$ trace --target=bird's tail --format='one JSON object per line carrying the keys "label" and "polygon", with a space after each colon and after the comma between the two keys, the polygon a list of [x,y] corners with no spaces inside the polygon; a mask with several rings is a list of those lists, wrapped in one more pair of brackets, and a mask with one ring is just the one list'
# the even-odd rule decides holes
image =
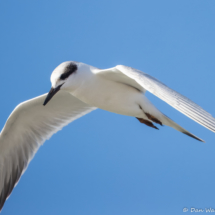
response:
{"label": "bird's tail", "polygon": [[[147,118],[153,122],[160,124],[166,125],[175,129],[193,138],[202,142],[206,142],[205,141],[199,138],[183,128],[168,117],[159,110],[144,96],[142,97],[143,99],[141,104],[140,107],[144,112]],[[142,120],[139,119],[139,122],[140,120],[143,124]],[[148,125],[149,126],[153,127],[154,126]],[[154,128],[156,128],[155,125]],[[145,124],[147,124],[146,122]]]}
{"label": "bird's tail", "polygon": [[188,131],[186,130],[182,127],[176,123],[168,117],[167,116],[163,114],[163,115],[162,119],[163,118],[162,122],[163,124],[171,127],[191,137],[202,142],[206,142],[205,141],[199,138]]}

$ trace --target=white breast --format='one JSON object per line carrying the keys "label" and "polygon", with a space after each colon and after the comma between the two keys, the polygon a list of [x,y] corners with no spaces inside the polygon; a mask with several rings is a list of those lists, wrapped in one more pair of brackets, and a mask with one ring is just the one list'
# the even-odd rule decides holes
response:
{"label": "white breast", "polygon": [[70,93],[82,101],[93,106],[112,112],[125,115],[134,116],[140,115],[141,111],[138,105],[139,101],[143,98],[143,94],[136,89],[130,86],[120,83],[109,80],[99,77],[93,74],[88,77],[85,76],[85,81],[75,90]]}

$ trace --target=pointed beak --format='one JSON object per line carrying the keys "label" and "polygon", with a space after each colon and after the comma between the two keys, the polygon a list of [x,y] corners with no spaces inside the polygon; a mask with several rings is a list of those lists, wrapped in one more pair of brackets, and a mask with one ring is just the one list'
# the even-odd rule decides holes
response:
{"label": "pointed beak", "polygon": [[52,87],[47,96],[43,104],[45,106],[51,99],[60,89],[63,84],[60,85],[55,88]]}

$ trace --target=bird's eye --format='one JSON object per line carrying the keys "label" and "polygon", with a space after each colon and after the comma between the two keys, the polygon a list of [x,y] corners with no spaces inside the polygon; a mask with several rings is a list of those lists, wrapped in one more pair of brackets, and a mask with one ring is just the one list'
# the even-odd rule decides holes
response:
{"label": "bird's eye", "polygon": [[77,65],[73,64],[70,64],[70,65],[66,67],[64,72],[62,75],[61,73],[60,80],[65,80],[66,79],[73,73],[77,70]]}

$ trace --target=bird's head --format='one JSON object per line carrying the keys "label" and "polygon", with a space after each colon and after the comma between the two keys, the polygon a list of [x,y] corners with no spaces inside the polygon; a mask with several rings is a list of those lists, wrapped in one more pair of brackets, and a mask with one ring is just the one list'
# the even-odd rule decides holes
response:
{"label": "bird's head", "polygon": [[78,69],[78,63],[76,62],[70,61],[69,61],[61,63],[58,67],[56,67],[52,73],[51,77],[51,81],[52,85],[51,89],[48,94],[45,100],[43,105],[45,106],[57,92],[61,89],[66,88],[66,87],[71,80],[74,75],[74,73],[76,73]]}

